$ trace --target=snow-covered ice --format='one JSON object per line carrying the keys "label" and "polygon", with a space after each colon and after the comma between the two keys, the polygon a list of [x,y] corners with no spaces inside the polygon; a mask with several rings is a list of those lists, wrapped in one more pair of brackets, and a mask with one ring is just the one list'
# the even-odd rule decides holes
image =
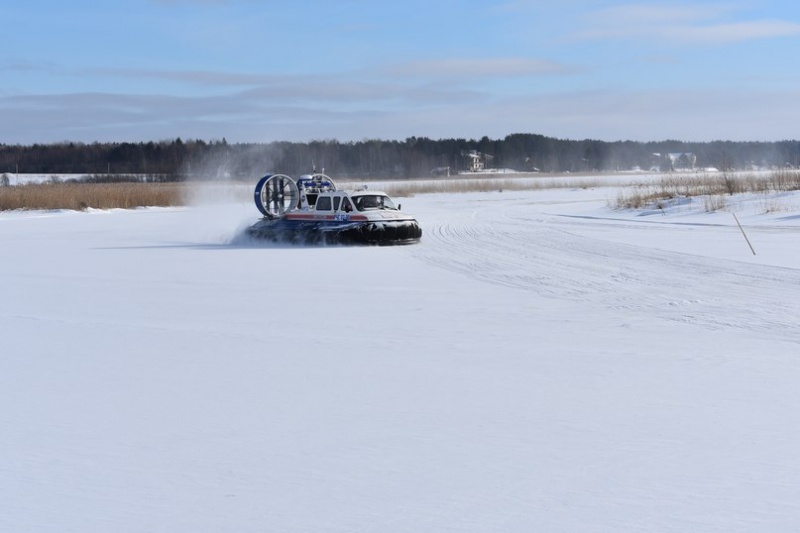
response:
{"label": "snow-covered ice", "polygon": [[[649,211],[617,211],[608,206],[616,187],[421,195],[401,199],[405,211],[415,214],[425,230],[421,244],[401,247],[328,247],[254,246],[233,238],[237,229],[258,216],[251,204],[221,203],[178,209],[0,213],[0,532],[280,532],[796,531],[800,524],[800,206],[798,194],[771,200],[768,214],[759,196],[731,197],[728,210],[708,214],[697,201]],[[736,212],[756,252],[753,256],[731,213]]]}

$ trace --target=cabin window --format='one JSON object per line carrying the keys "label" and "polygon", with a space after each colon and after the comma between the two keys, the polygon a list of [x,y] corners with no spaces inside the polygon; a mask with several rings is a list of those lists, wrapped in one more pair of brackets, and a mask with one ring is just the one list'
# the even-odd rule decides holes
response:
{"label": "cabin window", "polygon": [[339,196],[333,198],[333,209],[334,211],[338,211],[339,210],[339,206],[341,201],[341,197],[337,197]]}
{"label": "cabin window", "polygon": [[322,196],[318,197],[315,208],[315,210],[320,211],[330,211],[332,206],[331,201],[331,196]]}
{"label": "cabin window", "polygon": [[357,209],[360,211],[375,209],[396,209],[392,201],[386,195],[361,195],[354,199]]}
{"label": "cabin window", "polygon": [[353,209],[352,204],[349,199],[349,198],[345,197],[342,202],[342,210],[345,212],[351,212]]}

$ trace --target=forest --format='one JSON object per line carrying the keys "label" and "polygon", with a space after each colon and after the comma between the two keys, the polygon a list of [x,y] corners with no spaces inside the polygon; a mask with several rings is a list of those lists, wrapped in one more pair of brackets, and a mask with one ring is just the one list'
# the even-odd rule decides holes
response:
{"label": "forest", "polygon": [[396,179],[425,177],[434,174],[467,172],[476,154],[483,159],[486,169],[552,173],[567,172],[601,172],[634,170],[675,170],[676,166],[702,169],[711,167],[721,170],[741,170],[751,168],[800,168],[800,141],[756,142],[715,141],[709,142],[685,142],[674,140],[651,142],[558,139],[537,134],[510,134],[502,139],[432,139],[424,137],[411,137],[402,141],[377,139],[357,141],[317,140],[305,142],[229,143],[225,139],[208,141],[179,139],[144,142],[63,143],[23,145],[0,144],[0,174],[29,173],[99,175],[145,175],[161,181],[192,179],[251,179],[269,172],[299,175],[314,170],[342,178]]}

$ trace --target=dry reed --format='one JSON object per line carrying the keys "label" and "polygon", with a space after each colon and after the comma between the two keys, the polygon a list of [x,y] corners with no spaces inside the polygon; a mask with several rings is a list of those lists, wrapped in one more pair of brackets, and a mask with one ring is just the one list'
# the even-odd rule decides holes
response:
{"label": "dry reed", "polygon": [[67,183],[42,183],[0,188],[0,211],[22,209],[49,210],[61,209],[72,210],[124,208],[123,209],[147,206],[170,206],[183,205],[183,183],[127,183],[105,184]]}
{"label": "dry reed", "polygon": [[[125,208],[186,205],[192,196],[188,185],[183,183],[48,183],[11,186],[0,186],[0,211],[20,209],[65,209],[72,210]],[[800,171],[780,170],[765,176],[727,173],[717,174],[700,174],[692,176],[666,176],[656,183],[643,184],[619,193],[615,200],[608,203],[617,208],[639,208],[677,197],[720,196],[743,192],[767,193],[800,190]],[[607,185],[602,179],[588,178],[577,180],[573,178],[555,179],[550,177],[540,179],[508,178],[458,179],[387,183],[383,188],[390,195],[398,197],[411,197],[415,194],[485,192],[508,190],[538,190],[562,188],[593,188]],[[706,203],[707,210],[724,209],[724,198],[716,198]],[[770,206],[773,211],[778,206]]]}
{"label": "dry reed", "polygon": [[567,188],[587,188],[600,187],[604,185],[603,181],[589,178],[580,180],[570,179],[565,180],[510,178],[501,179],[493,178],[485,179],[458,179],[419,181],[407,183],[395,182],[381,186],[381,190],[383,190],[393,197],[412,197],[417,194],[438,193],[492,192],[507,190],[537,190]]}
{"label": "dry reed", "polygon": [[675,198],[706,197],[704,204],[707,211],[716,211],[726,208],[725,196],[743,193],[756,193],[765,194],[800,190],[800,171],[788,169],[775,171],[765,175],[758,175],[750,173],[741,173],[723,172],[719,174],[701,174],[690,176],[667,176],[655,183],[643,184],[632,190],[621,191],[614,201],[608,202],[612,207],[623,209],[637,209],[653,205],[663,201]]}

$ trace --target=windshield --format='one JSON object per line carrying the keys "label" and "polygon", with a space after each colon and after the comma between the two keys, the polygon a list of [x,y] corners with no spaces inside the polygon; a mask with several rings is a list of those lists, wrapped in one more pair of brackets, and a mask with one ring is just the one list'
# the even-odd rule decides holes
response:
{"label": "windshield", "polygon": [[360,211],[375,209],[396,209],[396,208],[392,201],[388,196],[382,195],[361,195],[354,198],[356,208]]}

